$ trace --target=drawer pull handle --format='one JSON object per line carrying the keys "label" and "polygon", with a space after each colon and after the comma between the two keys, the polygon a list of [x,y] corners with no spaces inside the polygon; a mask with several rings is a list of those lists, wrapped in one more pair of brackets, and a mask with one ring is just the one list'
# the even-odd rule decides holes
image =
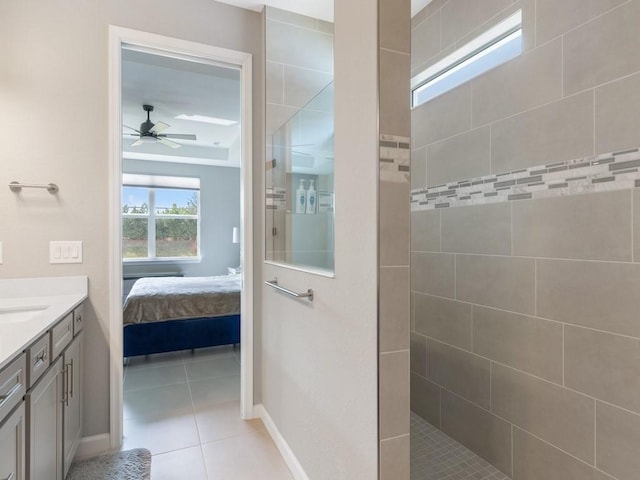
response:
{"label": "drawer pull handle", "polygon": [[[70,398],[73,398],[74,394],[74,367],[73,360],[72,358],[69,364],[70,369],[69,380]],[[68,406],[68,401],[67,404]]]}
{"label": "drawer pull handle", "polygon": [[4,479],[5,480],[14,480],[15,478],[15,474],[13,471],[9,476]]}
{"label": "drawer pull handle", "polygon": [[69,374],[68,365],[65,365],[63,369],[61,370],[63,385],[62,384],[63,397],[60,402],[67,406],[69,405],[69,397],[68,390]]}
{"label": "drawer pull handle", "polygon": [[23,384],[17,383],[4,395],[0,395],[0,407],[1,407],[14,395],[21,389],[22,385]]}
{"label": "drawer pull handle", "polygon": [[35,357],[34,368],[35,369],[39,367],[40,365],[41,364],[45,362],[47,358],[47,351],[45,350],[43,350],[41,354]]}

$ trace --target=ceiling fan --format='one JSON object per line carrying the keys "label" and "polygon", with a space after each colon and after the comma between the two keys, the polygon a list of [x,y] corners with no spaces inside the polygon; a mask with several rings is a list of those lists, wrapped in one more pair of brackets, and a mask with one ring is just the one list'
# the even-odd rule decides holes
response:
{"label": "ceiling fan", "polygon": [[154,143],[159,142],[166,146],[173,148],[178,148],[182,145],[168,139],[171,138],[186,140],[197,140],[196,135],[192,134],[168,134],[160,133],[171,126],[160,121],[154,124],[150,119],[150,114],[155,108],[151,105],[144,104],[142,109],[147,112],[147,120],[140,124],[140,130],[124,125],[123,126],[138,133],[128,133],[124,135],[140,137],[133,143],[129,146],[136,147],[146,143]]}

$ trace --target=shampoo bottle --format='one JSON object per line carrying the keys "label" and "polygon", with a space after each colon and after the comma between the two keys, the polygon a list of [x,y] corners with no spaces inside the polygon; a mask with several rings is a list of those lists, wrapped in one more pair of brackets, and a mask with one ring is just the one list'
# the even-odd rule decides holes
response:
{"label": "shampoo bottle", "polygon": [[304,187],[304,179],[300,179],[300,184],[296,192],[296,200],[295,213],[306,213],[307,198],[306,197],[306,191]]}
{"label": "shampoo bottle", "polygon": [[310,180],[310,184],[309,188],[307,192],[307,197],[306,214],[316,214],[316,191],[314,185],[314,180]]}

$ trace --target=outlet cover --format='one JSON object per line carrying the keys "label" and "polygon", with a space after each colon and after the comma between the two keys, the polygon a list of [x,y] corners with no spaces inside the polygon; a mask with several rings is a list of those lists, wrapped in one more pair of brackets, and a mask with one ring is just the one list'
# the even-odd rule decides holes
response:
{"label": "outlet cover", "polygon": [[50,241],[50,264],[71,263],[82,263],[83,259],[83,248],[82,241]]}

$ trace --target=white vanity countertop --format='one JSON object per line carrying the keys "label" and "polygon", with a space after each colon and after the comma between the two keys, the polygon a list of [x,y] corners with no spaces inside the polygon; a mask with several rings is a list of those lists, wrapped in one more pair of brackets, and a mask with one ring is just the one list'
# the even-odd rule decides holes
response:
{"label": "white vanity countertop", "polygon": [[86,276],[74,276],[72,277],[36,278],[24,279],[0,279],[0,370],[6,365],[29,345],[86,299],[88,295],[88,280]]}

